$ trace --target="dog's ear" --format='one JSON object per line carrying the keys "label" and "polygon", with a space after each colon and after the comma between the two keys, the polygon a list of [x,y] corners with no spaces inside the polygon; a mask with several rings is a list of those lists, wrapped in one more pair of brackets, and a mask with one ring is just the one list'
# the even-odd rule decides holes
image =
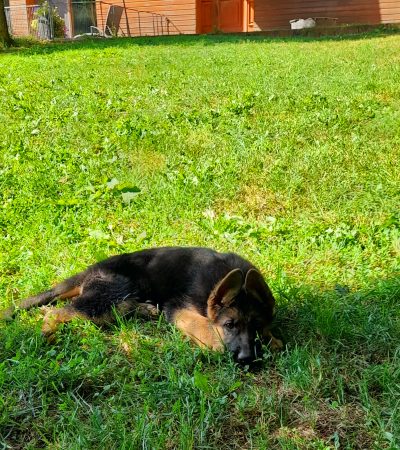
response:
{"label": "dog's ear", "polygon": [[272,293],[260,272],[254,269],[251,269],[247,272],[244,285],[246,292],[264,304],[273,308],[275,304],[275,300]]}
{"label": "dog's ear", "polygon": [[213,319],[222,307],[228,307],[239,293],[243,285],[243,272],[239,269],[235,269],[230,272],[221,280],[217,283],[210,295],[208,299],[208,316]]}

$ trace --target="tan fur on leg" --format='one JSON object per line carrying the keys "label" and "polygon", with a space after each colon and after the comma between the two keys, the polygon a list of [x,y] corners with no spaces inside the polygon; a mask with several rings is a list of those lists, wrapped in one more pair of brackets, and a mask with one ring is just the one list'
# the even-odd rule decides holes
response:
{"label": "tan fur on leg", "polygon": [[80,295],[82,294],[82,288],[81,286],[77,286],[64,293],[59,295],[59,298],[63,300],[65,299],[69,299]]}
{"label": "tan fur on leg", "polygon": [[173,322],[180,331],[194,342],[201,347],[206,347],[218,351],[224,351],[224,345],[221,337],[222,335],[222,330],[217,326],[211,322],[211,320],[201,315],[193,308],[179,310],[174,314]]}
{"label": "tan fur on leg", "polygon": [[77,317],[87,318],[70,306],[67,306],[63,308],[51,308],[45,315],[43,320],[42,331],[43,337],[44,335],[49,342],[54,342],[54,333],[57,331],[58,327],[61,323],[65,323]]}
{"label": "tan fur on leg", "polygon": [[265,338],[269,339],[269,345],[271,349],[271,350],[276,351],[282,350],[284,346],[282,341],[279,339],[275,338],[272,334],[270,330],[267,330],[264,334]]}

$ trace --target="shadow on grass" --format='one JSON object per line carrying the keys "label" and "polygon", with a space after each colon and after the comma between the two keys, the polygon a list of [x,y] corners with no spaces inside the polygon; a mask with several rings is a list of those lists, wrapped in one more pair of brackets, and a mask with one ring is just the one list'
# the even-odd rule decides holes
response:
{"label": "shadow on grass", "polygon": [[201,45],[206,46],[222,44],[239,43],[293,42],[310,43],[324,41],[355,41],[389,36],[399,34],[400,28],[383,28],[377,27],[376,29],[363,33],[332,36],[321,36],[317,37],[309,36],[301,36],[279,37],[269,36],[262,34],[231,34],[209,35],[185,35],[123,38],[115,38],[107,39],[90,37],[78,40],[71,40],[59,42],[45,42],[41,43],[36,41],[22,39],[17,42],[20,46],[5,49],[0,53],[7,54],[47,54],[64,51],[79,50],[88,50],[112,48],[118,48],[123,49],[138,46],[182,46],[186,47],[194,45]]}
{"label": "shadow on grass", "polygon": [[335,290],[322,292],[312,287],[298,287],[286,284],[280,288],[280,300],[276,320],[276,326],[289,348],[295,345],[315,345],[336,351],[362,354],[365,359],[372,362],[392,356],[399,350],[400,334],[400,277],[395,277],[379,281],[369,289],[352,292],[345,286],[336,286]]}

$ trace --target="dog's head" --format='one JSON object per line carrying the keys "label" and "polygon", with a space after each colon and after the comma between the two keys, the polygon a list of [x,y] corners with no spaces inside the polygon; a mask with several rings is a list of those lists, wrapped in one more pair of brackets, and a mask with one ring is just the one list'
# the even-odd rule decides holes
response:
{"label": "dog's head", "polygon": [[242,364],[251,363],[256,357],[256,339],[267,335],[273,317],[275,300],[268,286],[259,272],[252,268],[244,275],[240,269],[234,269],[218,282],[208,299],[207,315],[217,330],[226,349],[233,353],[235,360]]}

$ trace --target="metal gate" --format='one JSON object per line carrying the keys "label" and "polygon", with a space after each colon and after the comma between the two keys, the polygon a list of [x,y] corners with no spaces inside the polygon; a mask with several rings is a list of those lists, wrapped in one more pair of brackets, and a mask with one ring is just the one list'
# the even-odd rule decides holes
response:
{"label": "metal gate", "polygon": [[92,0],[86,1],[75,1],[71,2],[72,14],[72,24],[73,36],[77,35],[91,32],[90,26],[96,26],[96,3]]}

